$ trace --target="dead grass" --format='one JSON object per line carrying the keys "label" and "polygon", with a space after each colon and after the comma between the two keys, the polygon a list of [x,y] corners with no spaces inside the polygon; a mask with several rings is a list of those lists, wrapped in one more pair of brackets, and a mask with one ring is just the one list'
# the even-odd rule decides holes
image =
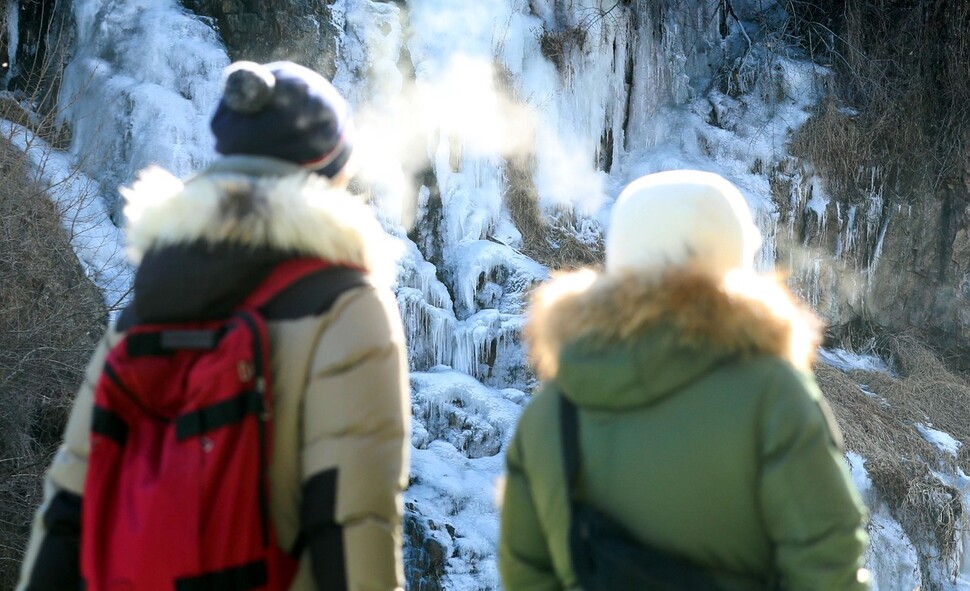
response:
{"label": "dead grass", "polygon": [[[966,158],[970,126],[970,81],[965,64],[970,63],[970,3],[935,0],[914,3],[891,0],[852,0],[827,17],[840,24],[833,30],[819,23],[803,23],[804,28],[820,27],[834,41],[829,50],[835,73],[830,86],[828,99],[820,104],[811,120],[798,131],[791,145],[791,152],[812,162],[821,170],[833,194],[854,201],[873,192],[889,192],[902,198],[917,199],[925,195],[963,185],[970,173]],[[792,5],[817,9],[816,3],[804,2]]]}
{"label": "dead grass", "polygon": [[41,476],[60,439],[65,419],[85,366],[104,327],[105,311],[100,293],[84,275],[71,248],[55,207],[31,180],[24,155],[0,137],[0,181],[5,189],[0,202],[0,379],[0,563],[0,589],[14,588],[32,517],[40,498]]}
{"label": "dead grass", "polygon": [[506,169],[507,188],[504,199],[516,227],[523,236],[523,253],[549,268],[556,270],[565,270],[602,264],[604,257],[604,243],[601,235],[591,242],[585,242],[579,238],[572,212],[563,212],[559,215],[547,216],[540,211],[537,191],[534,184],[534,161],[531,157],[513,156],[508,159]]}
{"label": "dead grass", "polygon": [[[970,467],[967,448],[970,444],[970,382],[947,369],[936,354],[913,337],[902,336],[887,339],[885,347],[899,375],[860,371],[846,373],[822,364],[815,366],[817,379],[842,429],[847,448],[866,458],[866,468],[876,489],[912,540],[929,542],[939,549],[945,566],[956,568],[957,532],[965,508],[957,491],[934,476],[933,472],[941,469],[952,471],[959,466],[965,471]],[[965,444],[956,458],[942,453],[921,436],[915,425],[925,425],[948,433]],[[928,557],[923,557],[921,567],[925,575],[929,572]],[[872,394],[864,393],[860,385]]]}
{"label": "dead grass", "polygon": [[18,101],[10,94],[2,94],[0,98],[0,119],[7,120],[26,128],[51,145],[59,149],[66,149],[70,144],[70,134],[66,125],[57,125],[53,116],[40,118]]}
{"label": "dead grass", "polygon": [[[966,76],[970,55],[970,3],[939,0],[913,3],[893,0],[853,0],[830,4],[829,20],[806,23],[825,33],[816,39],[827,43],[835,74],[829,82],[829,94],[790,144],[791,153],[812,163],[820,172],[832,195],[844,202],[859,202],[873,194],[918,205],[921,200],[932,199],[942,202],[945,210],[962,211],[970,181],[970,77]],[[848,448],[866,458],[866,467],[877,491],[914,542],[931,544],[940,551],[939,565],[952,573],[956,567],[956,536],[965,512],[959,493],[934,475],[934,471],[970,468],[970,381],[948,369],[936,354],[915,338],[903,336],[884,340],[882,348],[891,358],[899,376],[856,371],[846,375],[828,366],[817,366],[817,378],[841,425]],[[927,425],[950,434],[964,444],[956,458],[937,450],[919,434],[916,425]],[[928,590],[935,584],[928,575],[935,559],[921,551],[921,571]],[[954,239],[945,226],[940,238],[941,261],[947,261]],[[802,2],[795,5],[826,13],[822,3]],[[858,384],[863,384],[874,396],[863,393]]]}
{"label": "dead grass", "polygon": [[573,26],[555,30],[542,29],[537,32],[537,36],[541,53],[554,64],[560,73],[567,73],[570,67],[570,57],[573,51],[582,51],[585,46],[588,34],[587,28],[582,26]]}
{"label": "dead grass", "polygon": [[[882,194],[886,187],[892,188],[894,193],[914,194],[925,188],[925,182],[931,177],[930,160],[913,158],[910,152],[925,152],[931,147],[931,139],[912,110],[902,108],[863,113],[840,105],[836,98],[830,97],[817,107],[812,117],[796,133],[790,145],[792,153],[812,163],[824,173],[824,178],[830,192],[843,198],[846,202],[859,203],[873,194]],[[911,98],[906,103],[912,103],[917,99]]]}

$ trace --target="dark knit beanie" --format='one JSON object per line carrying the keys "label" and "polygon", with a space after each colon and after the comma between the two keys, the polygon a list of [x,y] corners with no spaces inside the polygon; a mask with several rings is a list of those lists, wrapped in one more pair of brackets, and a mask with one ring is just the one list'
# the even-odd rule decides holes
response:
{"label": "dark knit beanie", "polygon": [[309,69],[291,62],[275,62],[261,65],[253,62],[236,62],[227,69],[223,95],[209,125],[216,139],[216,152],[225,155],[240,154],[269,156],[300,164],[333,179],[349,160],[352,151],[350,109],[347,103],[324,77]]}

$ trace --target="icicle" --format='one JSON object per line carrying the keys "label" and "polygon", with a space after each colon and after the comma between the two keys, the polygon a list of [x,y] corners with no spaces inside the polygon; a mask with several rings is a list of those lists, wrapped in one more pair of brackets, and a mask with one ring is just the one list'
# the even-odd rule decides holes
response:
{"label": "icicle", "polygon": [[18,72],[18,65],[16,61],[17,52],[19,45],[19,4],[18,0],[7,0],[6,11],[7,37],[7,62],[5,65],[7,72],[3,79],[3,89],[7,89],[11,80]]}
{"label": "icicle", "polygon": [[855,254],[855,250],[857,242],[856,218],[858,209],[858,205],[852,204],[849,208],[848,218],[845,227],[845,251],[850,254]]}
{"label": "icicle", "polygon": [[836,206],[837,226],[838,231],[836,237],[836,245],[835,258],[840,260],[843,250],[843,234],[844,230],[842,214],[842,207],[840,202],[836,201],[835,206]]}
{"label": "icicle", "polygon": [[829,197],[825,195],[824,190],[816,177],[813,176],[808,188],[809,198],[805,206],[806,209],[814,213],[816,217],[816,223],[817,229],[820,234],[823,232],[826,221],[828,205],[830,201]]}
{"label": "icicle", "polygon": [[773,211],[768,211],[763,208],[757,208],[755,211],[755,221],[762,236],[762,242],[755,265],[756,269],[763,272],[768,272],[774,269],[776,265],[777,247],[778,219],[778,213]]}
{"label": "icicle", "polygon": [[482,380],[487,376],[489,365],[489,352],[497,331],[501,324],[499,314],[496,310],[482,310],[463,322],[455,331],[455,337],[457,342],[452,367],[457,370]]}
{"label": "icicle", "polygon": [[412,369],[423,370],[442,364],[450,364],[454,354],[455,345],[454,338],[456,322],[452,311],[434,307],[427,302],[422,292],[414,288],[402,287],[398,291],[398,301],[404,323],[405,335],[409,348],[409,364]]}
{"label": "icicle", "polygon": [[885,236],[887,232],[892,216],[892,210],[885,214],[880,226],[871,262],[867,270],[868,286],[871,290],[874,284],[874,279],[878,264],[881,258]]}

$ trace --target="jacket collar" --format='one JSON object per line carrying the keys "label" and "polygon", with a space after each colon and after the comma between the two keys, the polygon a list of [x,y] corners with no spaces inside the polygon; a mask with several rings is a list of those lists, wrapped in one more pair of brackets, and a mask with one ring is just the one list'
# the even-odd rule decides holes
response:
{"label": "jacket collar", "polygon": [[371,209],[363,200],[330,186],[325,178],[286,162],[270,158],[237,156],[218,159],[213,165],[184,182],[159,168],[145,169],[132,187],[121,190],[126,201],[128,256],[133,264],[138,265],[147,252],[173,246],[198,244],[229,245],[321,257],[331,261],[365,269],[377,283],[389,284],[396,274],[396,256],[400,251],[399,242],[386,234]]}
{"label": "jacket collar", "polygon": [[525,332],[531,359],[543,379],[555,378],[559,370],[560,355],[564,347],[582,340],[585,348],[609,350],[657,329],[675,335],[672,345],[685,350],[716,351],[719,356],[773,355],[786,359],[801,369],[809,367],[818,343],[819,325],[813,314],[795,300],[791,293],[777,278],[760,276],[750,272],[736,272],[720,282],[700,274],[674,273],[659,277],[633,275],[613,276],[585,270],[561,275],[537,290],[532,300],[530,319]]}

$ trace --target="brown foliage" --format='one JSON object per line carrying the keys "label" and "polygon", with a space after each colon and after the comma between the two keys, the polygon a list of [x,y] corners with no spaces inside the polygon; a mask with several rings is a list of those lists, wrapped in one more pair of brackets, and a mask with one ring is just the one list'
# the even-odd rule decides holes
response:
{"label": "brown foliage", "polygon": [[795,17],[819,19],[813,22],[801,21],[801,29],[814,31],[814,40],[826,39],[835,74],[828,99],[821,103],[812,120],[800,129],[792,144],[792,152],[809,160],[820,168],[835,195],[856,199],[883,188],[895,195],[909,197],[959,186],[970,176],[967,159],[970,118],[970,4],[948,0],[928,0],[924,2],[901,2],[897,0],[853,0],[830,5],[825,23],[819,21],[825,2],[793,2]]}
{"label": "brown foliage", "polygon": [[[866,469],[876,489],[912,539],[928,541],[936,546],[945,560],[955,567],[957,534],[964,508],[958,491],[938,479],[932,472],[940,470],[953,471],[959,466],[965,471],[970,467],[970,382],[946,369],[940,358],[913,337],[894,337],[885,344],[900,375],[861,371],[846,373],[820,363],[816,368],[816,377],[842,428],[847,448],[866,458]],[[940,452],[919,433],[917,424],[946,432],[964,444],[956,457]],[[925,576],[929,566],[924,563],[922,567]]]}
{"label": "brown foliage", "polygon": [[551,269],[562,270],[602,264],[604,257],[602,236],[592,243],[583,242],[572,229],[572,213],[565,212],[547,219],[540,210],[537,191],[534,184],[534,162],[530,157],[514,156],[507,161],[506,170],[507,189],[504,198],[513,222],[523,237],[523,253]]}
{"label": "brown foliage", "polygon": [[86,363],[104,327],[105,309],[99,292],[82,272],[54,205],[30,178],[29,168],[22,153],[0,137],[0,181],[5,188],[0,203],[0,393],[0,589],[12,589],[16,581],[33,513],[40,499],[41,476],[60,439],[68,408],[79,384]]}
{"label": "brown foliage", "polygon": [[542,54],[554,64],[559,72],[567,71],[570,56],[574,50],[582,50],[585,46],[588,33],[586,28],[579,26],[575,26],[552,31],[543,29],[538,34],[539,47]]}

